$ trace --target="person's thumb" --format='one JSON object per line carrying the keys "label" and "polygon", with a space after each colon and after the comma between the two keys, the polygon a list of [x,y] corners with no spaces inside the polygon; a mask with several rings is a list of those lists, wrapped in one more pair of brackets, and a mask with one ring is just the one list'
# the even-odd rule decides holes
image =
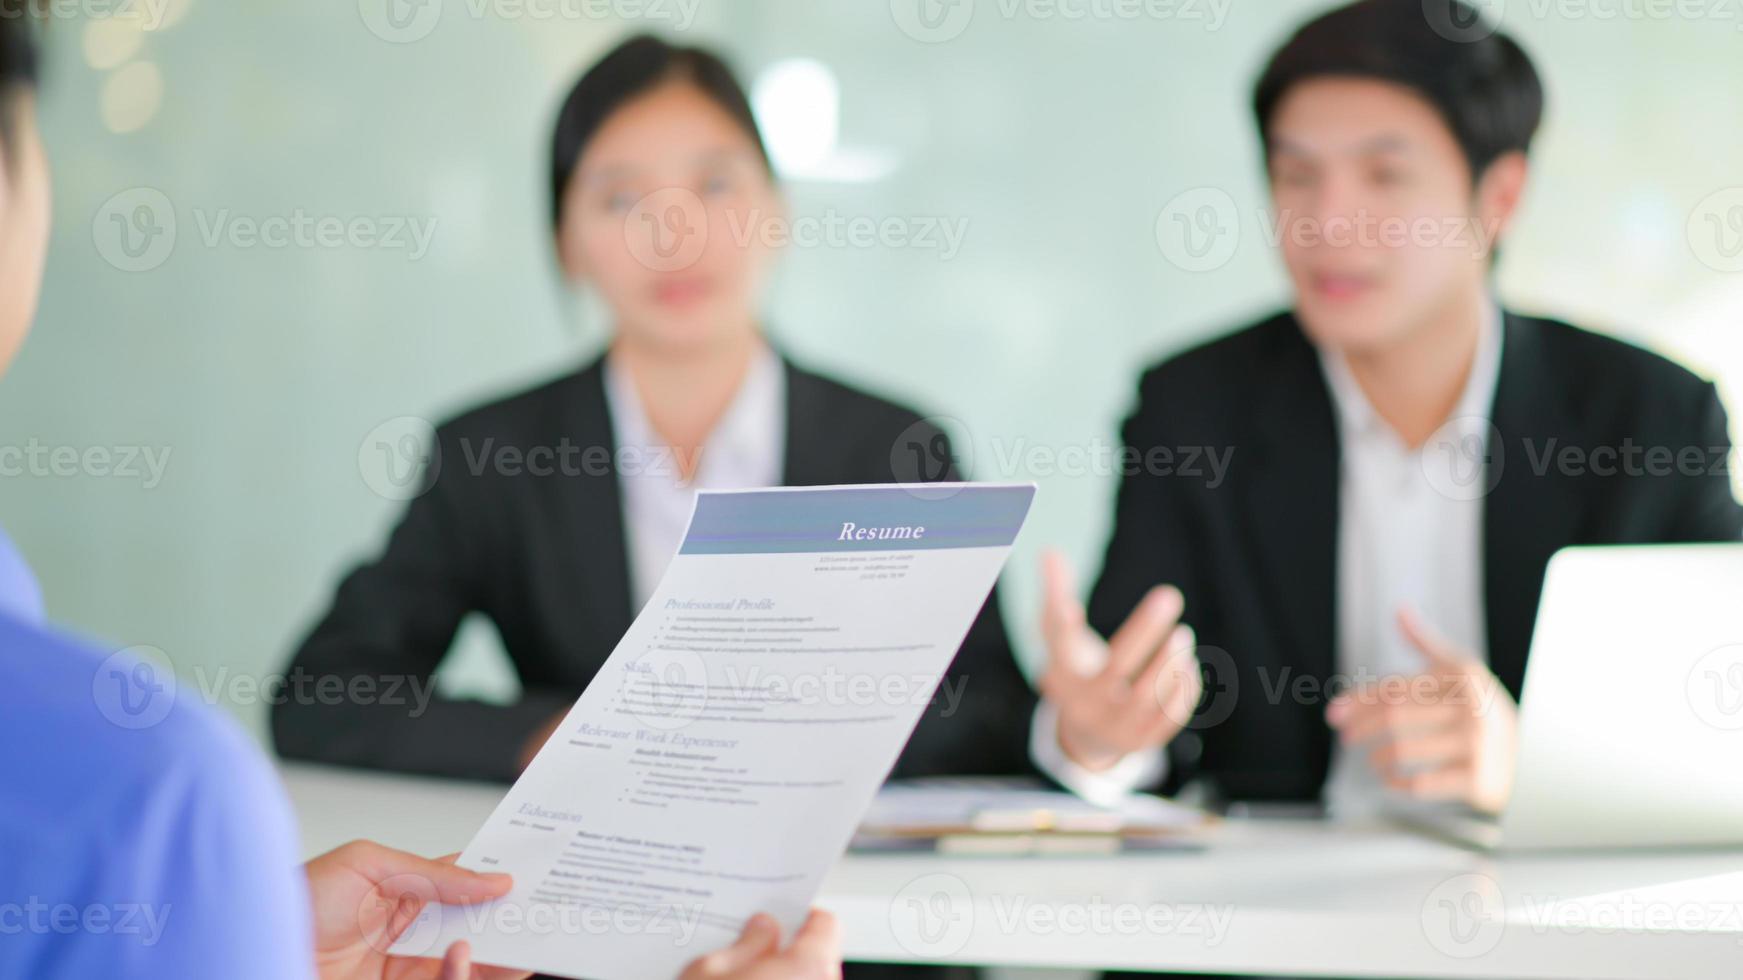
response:
{"label": "person's thumb", "polygon": [[471,904],[501,897],[512,889],[512,878],[506,874],[482,873],[459,867],[454,863],[458,855],[450,855],[440,859],[431,859],[377,845],[370,845],[360,856],[354,867],[372,880],[391,898],[402,892],[416,892],[422,899],[431,897],[445,904]]}
{"label": "person's thumb", "polygon": [[1465,671],[1470,665],[1470,659],[1465,653],[1436,629],[1425,623],[1412,607],[1406,605],[1400,607],[1397,613],[1398,626],[1410,644],[1424,656],[1428,668],[1433,672],[1446,673],[1457,673]]}
{"label": "person's thumb", "polygon": [[456,941],[446,952],[440,965],[440,980],[471,980],[470,945],[464,941]]}
{"label": "person's thumb", "polygon": [[788,952],[801,966],[806,976],[831,977],[840,975],[842,955],[839,923],[829,912],[814,909],[796,934]]}
{"label": "person's thumb", "polygon": [[1085,627],[1085,615],[1081,601],[1077,598],[1072,574],[1064,557],[1057,550],[1049,549],[1043,554],[1044,601],[1042,619],[1042,629],[1048,650],[1050,664],[1077,669],[1079,665],[1072,663],[1060,663],[1059,659],[1074,649],[1076,640]]}
{"label": "person's thumb", "polygon": [[780,936],[779,925],[770,915],[759,913],[749,919],[739,937],[732,945],[708,954],[698,961],[699,975],[706,977],[730,976],[744,970],[777,948]]}

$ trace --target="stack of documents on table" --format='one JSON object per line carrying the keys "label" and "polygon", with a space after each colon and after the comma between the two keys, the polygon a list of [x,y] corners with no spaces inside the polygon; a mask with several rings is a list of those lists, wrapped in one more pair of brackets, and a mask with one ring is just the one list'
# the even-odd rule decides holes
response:
{"label": "stack of documents on table", "polygon": [[1069,793],[1041,790],[1028,781],[992,779],[940,779],[887,784],[879,793],[852,842],[852,849],[864,853],[910,850],[934,850],[951,853],[1022,854],[1071,854],[1197,847],[1196,834],[1215,819],[1204,812],[1149,795],[1135,794],[1113,807],[1099,807]]}

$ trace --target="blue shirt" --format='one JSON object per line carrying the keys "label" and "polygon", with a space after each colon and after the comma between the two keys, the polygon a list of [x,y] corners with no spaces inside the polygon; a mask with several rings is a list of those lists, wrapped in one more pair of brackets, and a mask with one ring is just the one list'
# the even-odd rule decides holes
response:
{"label": "blue shirt", "polygon": [[307,980],[313,973],[310,913],[291,813],[281,787],[259,752],[231,720],[197,702],[195,687],[179,689],[162,667],[124,653],[108,656],[21,617],[36,589],[4,537],[0,540],[0,600],[0,978],[254,978]]}
{"label": "blue shirt", "polygon": [[39,587],[29,568],[5,534],[4,530],[0,528],[0,614],[9,614],[28,622],[40,622],[43,617],[43,605]]}

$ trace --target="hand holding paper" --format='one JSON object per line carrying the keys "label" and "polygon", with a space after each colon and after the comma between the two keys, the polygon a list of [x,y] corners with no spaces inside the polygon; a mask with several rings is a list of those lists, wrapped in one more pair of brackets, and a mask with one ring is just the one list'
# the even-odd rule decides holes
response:
{"label": "hand holding paper", "polygon": [[676,976],[697,956],[729,944],[755,912],[768,912],[787,936],[799,930],[819,886],[894,763],[996,580],[1033,499],[1033,486],[928,484],[702,493],[678,554],[650,600],[581,698],[459,859],[463,867],[514,874],[515,888],[502,900],[474,907],[433,906],[395,949],[415,955],[467,938],[479,961],[542,972],[623,980]]}

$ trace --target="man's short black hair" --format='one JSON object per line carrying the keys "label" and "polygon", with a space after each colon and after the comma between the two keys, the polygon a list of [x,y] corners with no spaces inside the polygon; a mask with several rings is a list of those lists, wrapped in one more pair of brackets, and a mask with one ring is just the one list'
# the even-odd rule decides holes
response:
{"label": "man's short black hair", "polygon": [[676,46],[651,35],[637,35],[620,44],[586,72],[571,89],[559,112],[553,135],[550,171],[551,214],[554,226],[560,227],[564,192],[584,150],[608,117],[625,103],[667,81],[681,80],[693,85],[727,112],[754,143],[766,168],[773,174],[773,166],[745,92],[728,65],[716,54],[704,48]]}
{"label": "man's short black hair", "polygon": [[1474,183],[1499,156],[1512,151],[1526,152],[1541,120],[1545,95],[1536,69],[1518,44],[1494,28],[1465,0],[1358,0],[1306,23],[1274,54],[1255,86],[1252,106],[1268,149],[1271,117],[1287,92],[1298,83],[1320,77],[1350,77],[1376,79],[1405,86],[1427,100],[1441,115],[1464,153]]}
{"label": "man's short black hair", "polygon": [[0,162],[4,162],[8,155],[7,149],[15,125],[16,99],[20,92],[33,89],[37,82],[39,67],[37,37],[40,4],[39,0],[0,0]]}

